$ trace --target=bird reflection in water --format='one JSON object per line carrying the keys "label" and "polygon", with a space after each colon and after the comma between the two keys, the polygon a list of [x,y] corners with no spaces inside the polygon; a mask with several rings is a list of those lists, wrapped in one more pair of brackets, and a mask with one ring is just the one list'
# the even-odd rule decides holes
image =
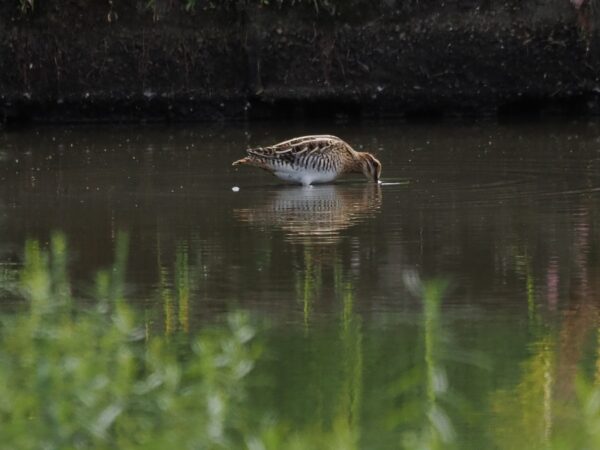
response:
{"label": "bird reflection in water", "polygon": [[359,186],[347,185],[326,185],[309,187],[291,187],[279,190],[266,197],[254,207],[234,210],[234,214],[237,219],[253,225],[278,227],[284,230],[288,241],[307,244],[321,244],[334,243],[338,241],[343,231],[356,224],[376,215],[380,209],[382,200],[381,189],[379,185],[363,185]]}

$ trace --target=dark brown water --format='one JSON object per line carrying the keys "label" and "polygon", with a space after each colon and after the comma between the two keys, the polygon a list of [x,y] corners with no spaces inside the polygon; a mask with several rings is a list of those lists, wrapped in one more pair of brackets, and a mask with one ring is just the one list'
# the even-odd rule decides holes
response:
{"label": "dark brown water", "polygon": [[[313,126],[273,124],[177,127],[44,128],[0,134],[0,262],[6,286],[15,278],[27,237],[47,241],[54,230],[64,231],[70,244],[72,277],[83,298],[89,292],[95,272],[112,264],[115,238],[120,230],[129,233],[128,298],[147,318],[155,333],[189,332],[225,312],[243,308],[271,323],[265,338],[269,359],[256,370],[271,381],[254,392],[257,410],[269,411],[298,427],[332,428],[338,416],[347,417],[361,448],[416,448],[423,438],[417,410],[431,400],[431,374],[443,366],[443,413],[422,416],[437,429],[440,448],[453,444],[460,448],[535,448],[547,445],[560,427],[559,405],[575,402],[575,375],[586,372],[593,380],[598,357],[597,332],[600,278],[600,122],[554,122],[527,124],[446,124],[440,125],[380,124]],[[286,185],[262,171],[229,166],[249,146],[264,146],[299,134],[336,133],[356,148],[375,152],[383,164],[382,185],[374,186],[359,176],[312,188]],[[449,281],[437,320],[428,322],[419,286],[432,278]],[[9,288],[0,293],[5,309],[19,303],[18,297]],[[428,351],[431,334],[443,336],[434,361]],[[430,380],[429,384],[409,390],[414,379]]]}

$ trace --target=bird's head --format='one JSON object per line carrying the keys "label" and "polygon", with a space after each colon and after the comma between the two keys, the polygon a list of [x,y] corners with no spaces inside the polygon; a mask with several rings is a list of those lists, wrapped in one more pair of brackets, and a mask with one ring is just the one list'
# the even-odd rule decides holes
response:
{"label": "bird's head", "polygon": [[360,161],[360,167],[363,174],[370,180],[374,182],[379,181],[382,169],[382,166],[379,160],[370,153],[366,152],[361,152],[357,154]]}

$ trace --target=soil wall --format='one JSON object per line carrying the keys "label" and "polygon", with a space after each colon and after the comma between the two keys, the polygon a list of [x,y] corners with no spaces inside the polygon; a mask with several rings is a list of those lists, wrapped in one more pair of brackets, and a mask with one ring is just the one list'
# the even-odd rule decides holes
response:
{"label": "soil wall", "polygon": [[224,0],[220,2],[197,0],[194,11],[185,10],[184,0],[35,0],[32,9],[27,0],[4,0],[0,6],[0,121],[54,122],[134,120],[207,120],[281,117],[483,115],[550,112],[588,114],[600,113],[600,55],[597,37],[595,0],[445,0],[270,0]]}

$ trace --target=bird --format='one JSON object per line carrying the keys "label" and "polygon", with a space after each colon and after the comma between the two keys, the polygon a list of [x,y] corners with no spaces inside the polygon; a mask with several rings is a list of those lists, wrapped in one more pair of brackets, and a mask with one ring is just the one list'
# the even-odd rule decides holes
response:
{"label": "bird", "polygon": [[273,174],[283,180],[307,186],[316,183],[329,183],[345,173],[363,173],[370,181],[379,182],[382,168],[380,161],[369,152],[357,152],[347,143],[338,137],[330,135],[309,135],[295,138],[269,146],[247,149],[247,156],[232,163],[233,166],[246,165],[261,168]]}

